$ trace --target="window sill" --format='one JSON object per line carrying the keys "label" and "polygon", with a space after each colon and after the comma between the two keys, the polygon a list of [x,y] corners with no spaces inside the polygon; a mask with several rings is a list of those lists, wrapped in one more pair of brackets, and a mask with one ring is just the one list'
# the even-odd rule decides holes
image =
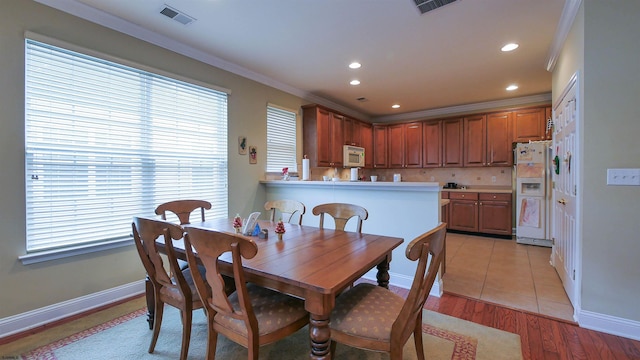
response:
{"label": "window sill", "polygon": [[132,238],[128,237],[122,239],[114,240],[97,244],[90,244],[61,249],[36,252],[20,256],[19,259],[23,265],[27,265],[54,260],[80,255],[85,254],[107,250],[133,245]]}

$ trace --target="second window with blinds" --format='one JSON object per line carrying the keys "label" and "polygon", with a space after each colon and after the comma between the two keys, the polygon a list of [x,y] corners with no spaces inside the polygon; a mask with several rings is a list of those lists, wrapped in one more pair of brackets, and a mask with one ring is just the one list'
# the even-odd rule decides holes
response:
{"label": "second window with blinds", "polygon": [[295,111],[277,106],[272,104],[267,104],[267,141],[266,172],[282,173],[283,168],[288,168],[289,173],[293,172],[297,172],[297,166],[296,155],[297,151],[296,144],[296,132],[297,117]]}

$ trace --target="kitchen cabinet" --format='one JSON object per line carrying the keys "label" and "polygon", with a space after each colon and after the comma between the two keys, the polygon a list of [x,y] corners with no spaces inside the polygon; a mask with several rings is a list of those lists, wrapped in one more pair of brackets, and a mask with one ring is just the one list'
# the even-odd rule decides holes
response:
{"label": "kitchen cabinet", "polygon": [[479,196],[478,210],[479,215],[478,220],[478,231],[482,233],[486,233],[504,235],[512,235],[512,194],[498,193],[480,193]]}
{"label": "kitchen cabinet", "polygon": [[463,159],[465,167],[486,166],[486,115],[474,115],[464,118],[464,154]]}
{"label": "kitchen cabinet", "polygon": [[442,123],[441,119],[436,121],[425,121],[423,124],[423,143],[422,147],[423,151],[423,155],[422,159],[424,168],[439,167],[443,166],[442,153],[443,155],[442,146]]}
{"label": "kitchen cabinet", "polygon": [[360,126],[359,121],[348,117],[344,117],[343,128],[343,132],[344,144],[347,145],[357,146],[361,146],[361,139]]}
{"label": "kitchen cabinet", "polygon": [[[388,168],[387,153],[387,125],[373,125],[373,168]],[[366,161],[366,154],[365,159]]]}
{"label": "kitchen cabinet", "polygon": [[315,105],[310,106],[303,106],[303,146],[304,152],[310,160],[310,167],[341,167],[343,163],[343,147],[344,141],[343,132],[344,116],[335,113],[325,108]]}
{"label": "kitchen cabinet", "polygon": [[448,119],[442,120],[441,127],[442,125],[442,167],[463,167],[463,119],[459,118],[455,119]]}
{"label": "kitchen cabinet", "polygon": [[417,168],[422,167],[422,147],[423,143],[422,122],[413,122],[409,123],[388,126],[387,134],[388,138],[388,159],[389,167],[394,168]]}
{"label": "kitchen cabinet", "polygon": [[449,192],[449,197],[450,201],[448,219],[448,229],[454,230],[510,236],[512,232],[512,197],[511,193],[488,193],[466,192]]}
{"label": "kitchen cabinet", "polygon": [[552,136],[553,132],[552,129],[547,129],[547,123],[552,120],[553,115],[551,106],[547,106],[546,108],[545,106],[545,125],[544,123],[545,131],[545,140],[552,140]]}
{"label": "kitchen cabinet", "polygon": [[512,121],[512,112],[501,112],[499,113],[491,113],[486,116],[486,156],[487,166],[513,166],[513,152],[511,127]]}
{"label": "kitchen cabinet", "polygon": [[531,108],[529,109],[513,110],[513,142],[524,142],[544,140],[546,139],[546,108]]}
{"label": "kitchen cabinet", "polygon": [[512,155],[511,112],[502,112],[483,115],[475,115],[464,118],[464,167],[492,166],[510,166],[513,164]]}
{"label": "kitchen cabinet", "polygon": [[448,229],[472,232],[478,232],[478,193],[472,192],[450,192],[449,195],[450,202],[449,207],[449,224]]}
{"label": "kitchen cabinet", "polygon": [[373,147],[373,125],[363,122],[358,122],[358,126],[360,135],[360,146],[365,149],[365,168],[373,168],[373,153],[374,155]]}

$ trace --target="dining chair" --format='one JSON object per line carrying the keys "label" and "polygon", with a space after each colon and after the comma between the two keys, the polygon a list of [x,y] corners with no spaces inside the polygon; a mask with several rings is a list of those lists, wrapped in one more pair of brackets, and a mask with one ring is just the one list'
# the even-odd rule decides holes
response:
{"label": "dining chair", "polygon": [[[201,278],[194,279],[197,290],[203,300],[204,308],[207,315],[208,331],[206,359],[215,360],[218,333],[248,349],[248,359],[258,359],[260,346],[274,342],[294,333],[309,323],[309,314],[304,308],[303,300],[250,283],[246,282],[241,259],[251,259],[258,253],[258,247],[251,238],[241,235],[194,227],[186,227],[185,246],[189,267],[196,266],[198,257],[206,269],[206,280]],[[227,297],[223,290],[224,286],[217,258],[226,253],[231,253],[231,266],[237,291]]]}
{"label": "dining chair", "polygon": [[290,222],[293,217],[297,212],[298,218],[298,225],[301,225],[303,216],[305,214],[306,208],[304,204],[298,201],[292,200],[283,199],[281,200],[277,200],[267,201],[264,206],[266,210],[271,210],[271,215],[270,220],[275,221],[276,210],[279,211],[283,221]]}
{"label": "dining chair", "polygon": [[388,353],[391,360],[402,360],[403,347],[413,332],[418,359],[425,360],[422,339],[422,310],[441,264],[446,233],[446,224],[442,223],[433,229],[417,237],[407,245],[406,256],[409,260],[418,262],[414,278],[406,300],[386,288],[366,283],[361,283],[346,291],[336,298],[336,304],[330,318],[332,359],[336,342],[359,348]]}
{"label": "dining chair", "polygon": [[199,208],[201,215],[201,221],[205,222],[205,209],[207,210],[211,209],[212,205],[210,202],[203,200],[176,200],[161,204],[155,209],[155,213],[161,216],[162,220],[166,220],[166,212],[174,213],[178,218],[181,225],[188,224],[190,223],[190,216],[193,211]]}
{"label": "dining chair", "polygon": [[346,224],[352,217],[357,216],[357,232],[361,232],[363,220],[368,219],[368,211],[363,207],[357,205],[342,203],[328,203],[315,206],[312,210],[313,215],[320,215],[319,227],[324,228],[324,215],[328,214],[334,218],[335,224],[335,228],[338,230],[344,230]]}
{"label": "dining chair", "polygon": [[[181,269],[178,263],[172,241],[182,239],[184,231],[181,226],[164,221],[139,217],[134,217],[132,225],[134,241],[138,252],[153,288],[154,300],[154,310],[153,333],[148,352],[153,353],[158,337],[163,317],[164,303],[180,310],[182,325],[182,342],[180,354],[180,359],[183,360],[187,358],[191,333],[192,311],[204,307],[194,285],[192,269],[197,267]],[[156,247],[156,241],[159,237],[163,237],[166,249],[166,257],[169,264],[170,276]],[[202,276],[195,276],[195,278],[202,278]]]}

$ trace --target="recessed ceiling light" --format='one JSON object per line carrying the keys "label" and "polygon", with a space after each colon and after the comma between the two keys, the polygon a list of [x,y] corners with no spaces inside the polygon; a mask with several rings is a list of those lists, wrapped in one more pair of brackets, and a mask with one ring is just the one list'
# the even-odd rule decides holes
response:
{"label": "recessed ceiling light", "polygon": [[500,49],[504,52],[507,52],[512,51],[518,48],[519,46],[518,44],[514,43],[510,43],[505,45]]}
{"label": "recessed ceiling light", "polygon": [[349,68],[353,69],[357,69],[361,67],[361,64],[357,62],[352,62],[349,66]]}
{"label": "recessed ceiling light", "polygon": [[512,91],[518,89],[518,86],[514,84],[513,85],[509,85],[506,89],[508,91]]}
{"label": "recessed ceiling light", "polygon": [[360,81],[358,80],[353,80],[349,83],[352,85],[359,85],[360,83]]}
{"label": "recessed ceiling light", "polygon": [[400,105],[398,104],[393,104],[395,105],[390,106],[395,109],[400,108]]}

